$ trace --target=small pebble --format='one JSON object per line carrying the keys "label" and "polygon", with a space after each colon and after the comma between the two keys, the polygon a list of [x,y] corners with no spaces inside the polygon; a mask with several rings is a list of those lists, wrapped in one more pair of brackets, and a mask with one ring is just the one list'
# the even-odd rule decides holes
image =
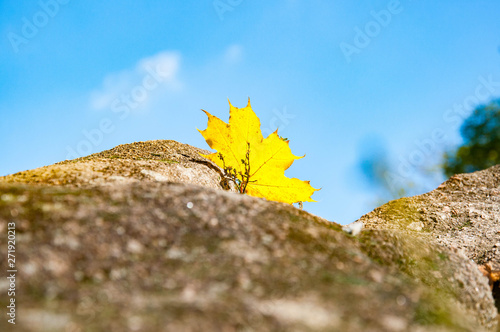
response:
{"label": "small pebble", "polygon": [[358,235],[361,231],[363,227],[364,226],[362,222],[354,222],[350,224],[342,227],[342,230],[345,232],[354,236]]}

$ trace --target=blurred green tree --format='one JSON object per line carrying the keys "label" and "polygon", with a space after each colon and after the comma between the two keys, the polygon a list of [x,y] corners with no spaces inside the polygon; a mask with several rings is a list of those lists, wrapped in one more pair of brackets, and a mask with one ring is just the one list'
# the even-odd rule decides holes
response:
{"label": "blurred green tree", "polygon": [[445,153],[443,168],[446,175],[449,176],[460,173],[466,173],[484,169],[500,163],[500,99],[491,102],[484,106],[477,107],[471,115],[465,120],[460,129],[464,141],[463,144],[453,151]]}

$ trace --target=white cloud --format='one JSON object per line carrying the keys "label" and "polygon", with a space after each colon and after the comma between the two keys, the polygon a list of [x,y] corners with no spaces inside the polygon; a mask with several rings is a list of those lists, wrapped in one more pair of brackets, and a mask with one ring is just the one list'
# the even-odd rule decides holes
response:
{"label": "white cloud", "polygon": [[224,57],[226,61],[227,62],[232,64],[236,63],[241,62],[241,61],[243,57],[243,48],[241,45],[237,44],[232,44],[234,45],[231,45],[226,49]]}
{"label": "white cloud", "polygon": [[119,103],[126,104],[132,109],[141,109],[145,108],[153,95],[167,92],[172,93],[179,92],[182,88],[182,83],[178,80],[178,75],[180,68],[181,55],[176,52],[164,51],[152,56],[144,58],[139,60],[133,69],[128,69],[113,73],[108,74],[103,80],[102,87],[92,92],[90,96],[90,104],[93,109],[99,110],[108,109]]}

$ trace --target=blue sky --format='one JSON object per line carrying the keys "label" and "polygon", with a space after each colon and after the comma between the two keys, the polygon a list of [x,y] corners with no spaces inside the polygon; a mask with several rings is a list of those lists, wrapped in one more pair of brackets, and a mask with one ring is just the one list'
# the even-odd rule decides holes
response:
{"label": "blue sky", "polygon": [[279,127],[280,136],[288,137],[293,153],[307,156],[295,162],[287,172],[288,176],[311,181],[312,186],[323,189],[312,196],[319,202],[305,204],[305,210],[343,224],[353,221],[376,206],[377,190],[364,180],[359,165],[364,156],[380,148],[391,161],[393,168],[387,182],[419,181],[421,191],[432,189],[445,179],[439,176],[421,180],[420,170],[436,164],[444,151],[460,142],[458,126],[475,106],[500,96],[500,1],[482,1],[355,1],[256,0],[160,1],[93,1],[59,0],[24,1],[2,0],[0,6],[0,176],[47,165],[81,154],[85,155],[136,141],[171,139],[203,148],[209,148],[196,128],[205,129],[207,120],[202,108],[226,121],[228,117],[228,97],[236,107],[244,107],[249,96],[266,134]]}

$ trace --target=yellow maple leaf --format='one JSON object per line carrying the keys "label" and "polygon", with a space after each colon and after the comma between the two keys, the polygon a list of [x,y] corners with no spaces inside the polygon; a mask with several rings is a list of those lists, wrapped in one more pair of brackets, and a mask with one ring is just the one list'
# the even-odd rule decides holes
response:
{"label": "yellow maple leaf", "polygon": [[287,140],[281,138],[276,131],[264,139],[260,129],[260,120],[252,110],[249,99],[246,108],[235,108],[229,101],[230,109],[229,123],[224,122],[218,118],[203,110],[208,115],[208,124],[205,130],[199,130],[210,147],[218,152],[202,156],[212,161],[235,178],[241,193],[245,192],[249,195],[291,204],[296,202],[311,201],[312,194],[319,189],[315,189],[306,181],[286,177],[284,173],[296,159],[302,158],[292,154]]}

